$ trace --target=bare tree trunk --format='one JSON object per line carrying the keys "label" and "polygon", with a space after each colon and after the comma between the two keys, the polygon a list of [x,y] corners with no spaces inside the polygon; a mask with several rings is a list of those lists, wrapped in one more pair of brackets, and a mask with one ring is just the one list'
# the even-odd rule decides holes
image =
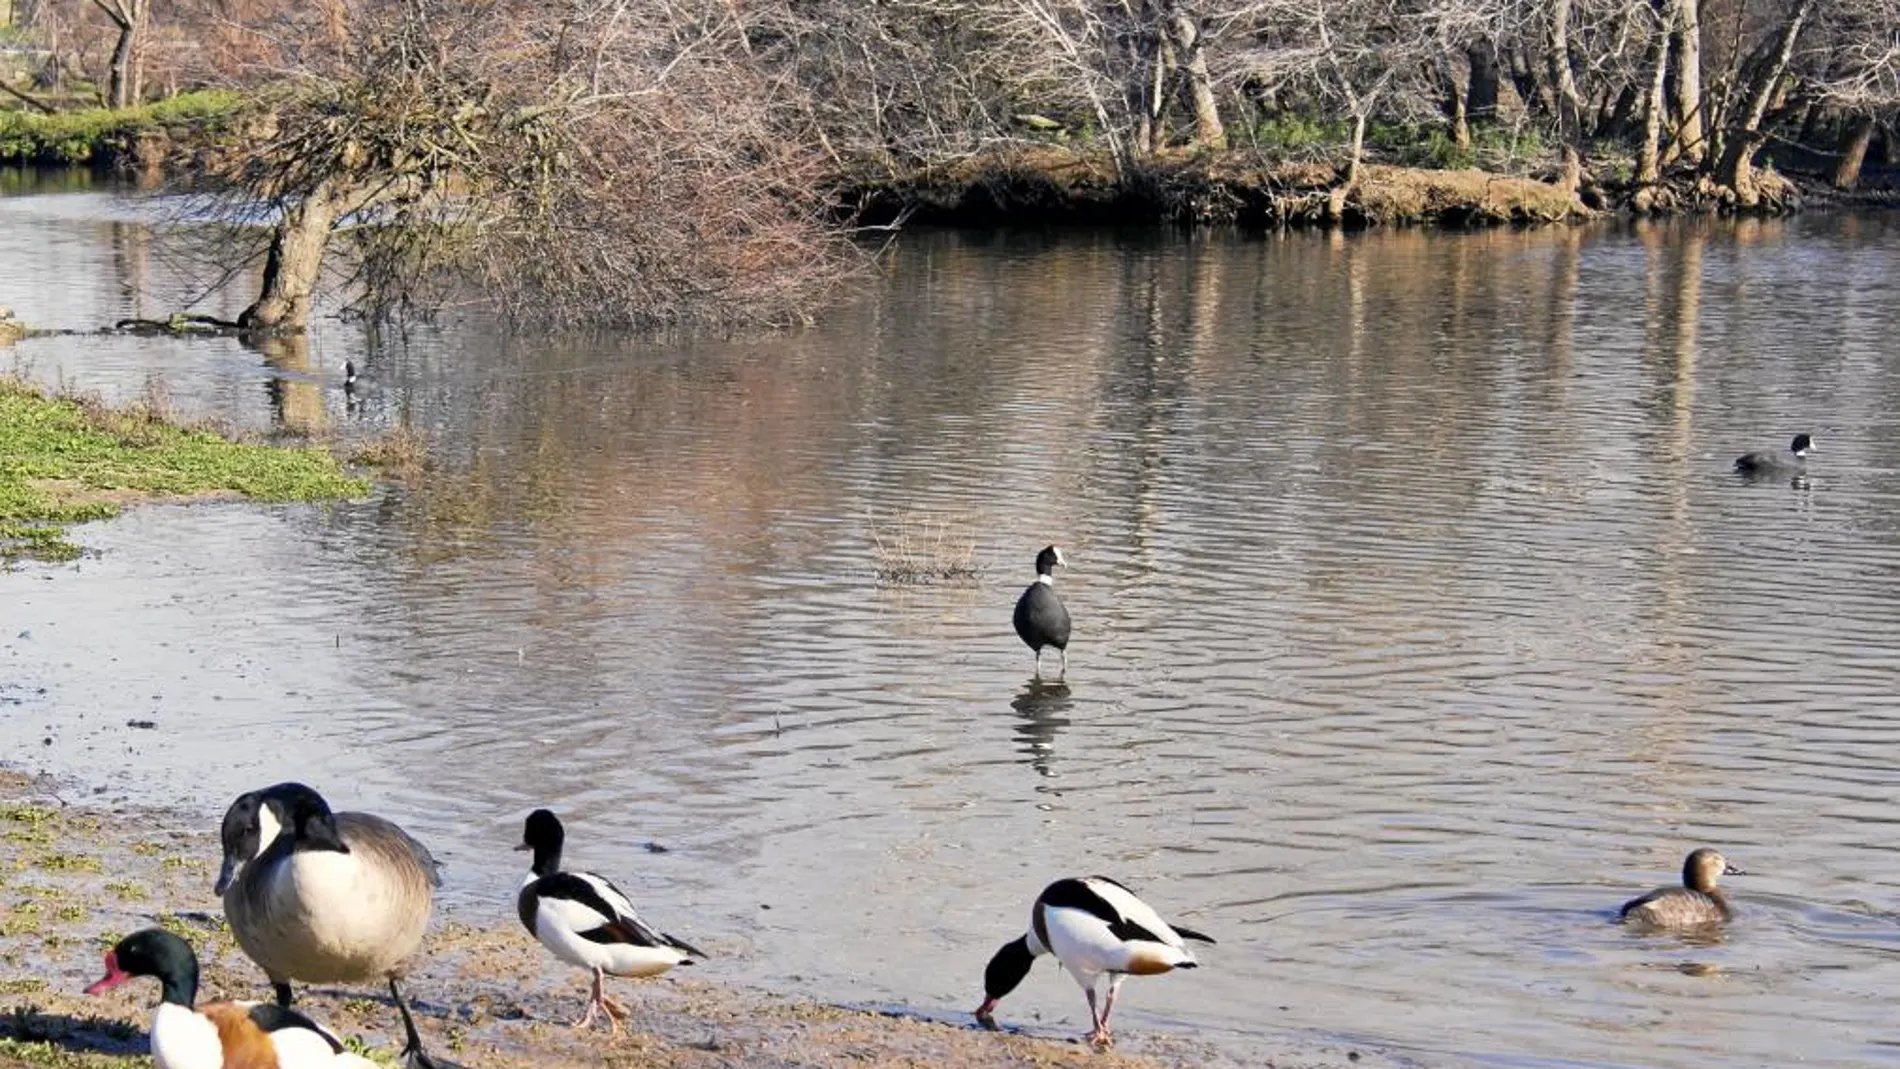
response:
{"label": "bare tree trunk", "polygon": [[1493,121],[1496,117],[1501,85],[1495,46],[1489,40],[1469,47],[1466,52],[1470,68],[1470,78],[1464,104],[1465,111],[1471,119],[1481,122]]}
{"label": "bare tree trunk", "polygon": [[1364,140],[1372,100],[1368,99],[1354,109],[1353,126],[1350,154],[1343,182],[1331,190],[1328,195],[1328,212],[1334,221],[1341,221],[1347,200],[1359,183]]}
{"label": "bare tree trunk", "polygon": [[334,226],[341,213],[341,199],[327,180],[296,204],[286,209],[278,225],[267,256],[261,294],[239,317],[238,322],[249,329],[301,331],[307,327],[313,293],[321,274],[322,261]]}
{"label": "bare tree trunk", "polygon": [[1576,194],[1581,184],[1581,103],[1571,65],[1569,51],[1569,32],[1572,7],[1571,0],[1552,0],[1545,60],[1554,93],[1563,158],[1563,170],[1560,183],[1565,192]]}
{"label": "bare tree trunk", "polygon": [[1666,84],[1667,62],[1670,49],[1670,28],[1679,11],[1682,0],[1671,0],[1658,15],[1661,21],[1648,53],[1650,79],[1644,109],[1644,132],[1640,147],[1636,180],[1639,186],[1653,186],[1661,179],[1661,139],[1666,102]]}
{"label": "bare tree trunk", "polygon": [[1471,135],[1466,104],[1467,94],[1459,91],[1458,86],[1453,85],[1445,100],[1452,139],[1455,145],[1461,152],[1468,151],[1471,146]]}
{"label": "bare tree trunk", "polygon": [[1833,185],[1840,190],[1853,190],[1858,184],[1859,176],[1875,132],[1876,121],[1870,112],[1856,118],[1848,128],[1844,140],[1840,159],[1833,177]]}
{"label": "bare tree trunk", "polygon": [[1180,68],[1185,71],[1196,125],[1194,143],[1199,146],[1218,149],[1226,148],[1226,135],[1219,112],[1199,25],[1190,15],[1176,8],[1168,16],[1167,31],[1172,38]]}
{"label": "bare tree trunk", "polygon": [[1815,0],[1798,0],[1781,30],[1771,61],[1766,64],[1750,94],[1742,120],[1735,129],[1725,134],[1726,145],[1717,175],[1717,181],[1732,190],[1741,206],[1754,207],[1760,203],[1760,192],[1753,175],[1752,159],[1765,140],[1764,120],[1790,63],[1795,45]]}
{"label": "bare tree trunk", "polygon": [[1675,112],[1678,117],[1675,155],[1695,165],[1701,165],[1707,151],[1704,130],[1704,106],[1702,97],[1700,0],[1678,0],[1673,31],[1677,68],[1674,86]]}
{"label": "bare tree trunk", "polygon": [[119,34],[110,60],[107,105],[114,108],[123,108],[137,102],[140,78],[136,68],[135,51],[138,36],[145,23],[150,0],[93,0],[94,4],[118,27]]}

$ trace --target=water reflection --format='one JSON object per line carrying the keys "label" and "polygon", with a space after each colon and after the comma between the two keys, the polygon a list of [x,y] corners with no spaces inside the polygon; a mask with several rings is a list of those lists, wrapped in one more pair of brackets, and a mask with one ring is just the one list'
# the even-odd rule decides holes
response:
{"label": "water reflection", "polygon": [[1065,682],[1031,679],[1011,702],[1011,707],[1019,719],[1015,732],[1020,751],[1039,774],[1046,777],[1056,775],[1053,768],[1056,752],[1055,741],[1062,730],[1070,726],[1068,714],[1073,704],[1069,687]]}

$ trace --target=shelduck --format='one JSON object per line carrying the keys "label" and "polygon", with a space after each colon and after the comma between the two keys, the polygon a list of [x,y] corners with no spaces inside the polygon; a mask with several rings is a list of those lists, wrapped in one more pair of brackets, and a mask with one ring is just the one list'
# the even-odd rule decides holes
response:
{"label": "shelduck", "polygon": [[[1172,926],[1122,884],[1103,876],[1060,879],[1044,889],[1033,904],[1029,931],[998,949],[985,970],[985,1000],[974,1013],[979,1021],[993,1026],[995,1004],[1019,985],[1039,955],[1051,952],[1083,989],[1089,1003],[1093,1027],[1087,1039],[1103,1047],[1113,1043],[1109,1023],[1119,989],[1129,975],[1152,975],[1199,965],[1183,941],[1190,939],[1213,945],[1213,938],[1183,927]],[[1108,977],[1105,1000],[1098,1006],[1096,983],[1105,973]]]}
{"label": "shelduck", "polygon": [[182,938],[161,928],[139,931],[119,941],[105,956],[106,975],[85,989],[87,994],[97,995],[139,976],[155,977],[162,984],[161,999],[150,1025],[150,1046],[157,1069],[375,1069],[375,1063],[347,1051],[337,1037],[302,1014],[271,1004],[223,1001],[195,1006],[200,970],[195,952]]}
{"label": "shelduck", "polygon": [[454,1063],[427,1055],[398,981],[420,947],[439,882],[438,864],[427,849],[392,821],[357,812],[334,813],[319,792],[301,783],[288,782],[240,795],[228,809],[222,824],[223,865],[216,886],[239,946],[270,978],[279,1006],[288,1007],[293,997],[291,983],[342,983],[385,980],[407,1032],[403,1058],[416,1069],[460,1069]]}
{"label": "shelduck", "polygon": [[604,877],[588,872],[570,872],[560,869],[565,832],[560,820],[549,810],[537,809],[525,819],[522,842],[515,849],[533,851],[533,862],[516,898],[519,916],[526,929],[560,960],[592,972],[591,998],[586,1014],[572,1025],[587,1029],[604,1013],[614,1033],[628,1010],[603,992],[603,976],[641,978],[659,975],[691,958],[708,957],[689,943],[653,928],[640,917],[628,897]]}

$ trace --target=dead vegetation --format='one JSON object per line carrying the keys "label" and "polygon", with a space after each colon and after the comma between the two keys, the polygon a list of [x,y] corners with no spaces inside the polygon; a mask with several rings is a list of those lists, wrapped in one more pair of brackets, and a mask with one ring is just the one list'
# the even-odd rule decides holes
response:
{"label": "dead vegetation", "polygon": [[890,585],[920,585],[938,583],[972,583],[980,576],[974,562],[975,540],[973,525],[951,517],[912,510],[896,514],[872,525],[875,575],[879,583]]}

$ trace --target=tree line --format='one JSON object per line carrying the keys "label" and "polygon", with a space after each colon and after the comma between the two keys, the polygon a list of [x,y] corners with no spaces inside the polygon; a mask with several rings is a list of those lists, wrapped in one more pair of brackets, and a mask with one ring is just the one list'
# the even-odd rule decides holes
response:
{"label": "tree line", "polygon": [[800,315],[814,298],[798,276],[837,278],[855,259],[827,195],[853,179],[907,174],[1027,141],[1056,141],[1104,156],[1126,181],[1161,159],[1252,149],[1325,155],[1348,189],[1358,180],[1370,137],[1383,129],[1444,147],[1441,160],[1471,159],[1502,130],[1544,148],[1515,162],[1584,197],[1609,181],[1633,190],[1639,207],[1665,207],[1673,183],[1696,185],[1743,209],[1763,202],[1763,149],[1826,162],[1836,185],[1855,186],[1870,155],[1892,159],[1900,117],[1900,11],[1891,0],[15,0],[16,29],[43,44],[65,77],[89,76],[113,104],[195,86],[240,85],[269,103],[269,122],[217,175],[233,193],[278,204],[289,219],[268,255],[293,296],[254,308],[259,323],[297,319],[297,297],[340,221],[373,214],[396,226],[361,229],[353,270],[383,300],[476,281],[514,312],[559,321],[679,318],[707,303],[742,317]]}

